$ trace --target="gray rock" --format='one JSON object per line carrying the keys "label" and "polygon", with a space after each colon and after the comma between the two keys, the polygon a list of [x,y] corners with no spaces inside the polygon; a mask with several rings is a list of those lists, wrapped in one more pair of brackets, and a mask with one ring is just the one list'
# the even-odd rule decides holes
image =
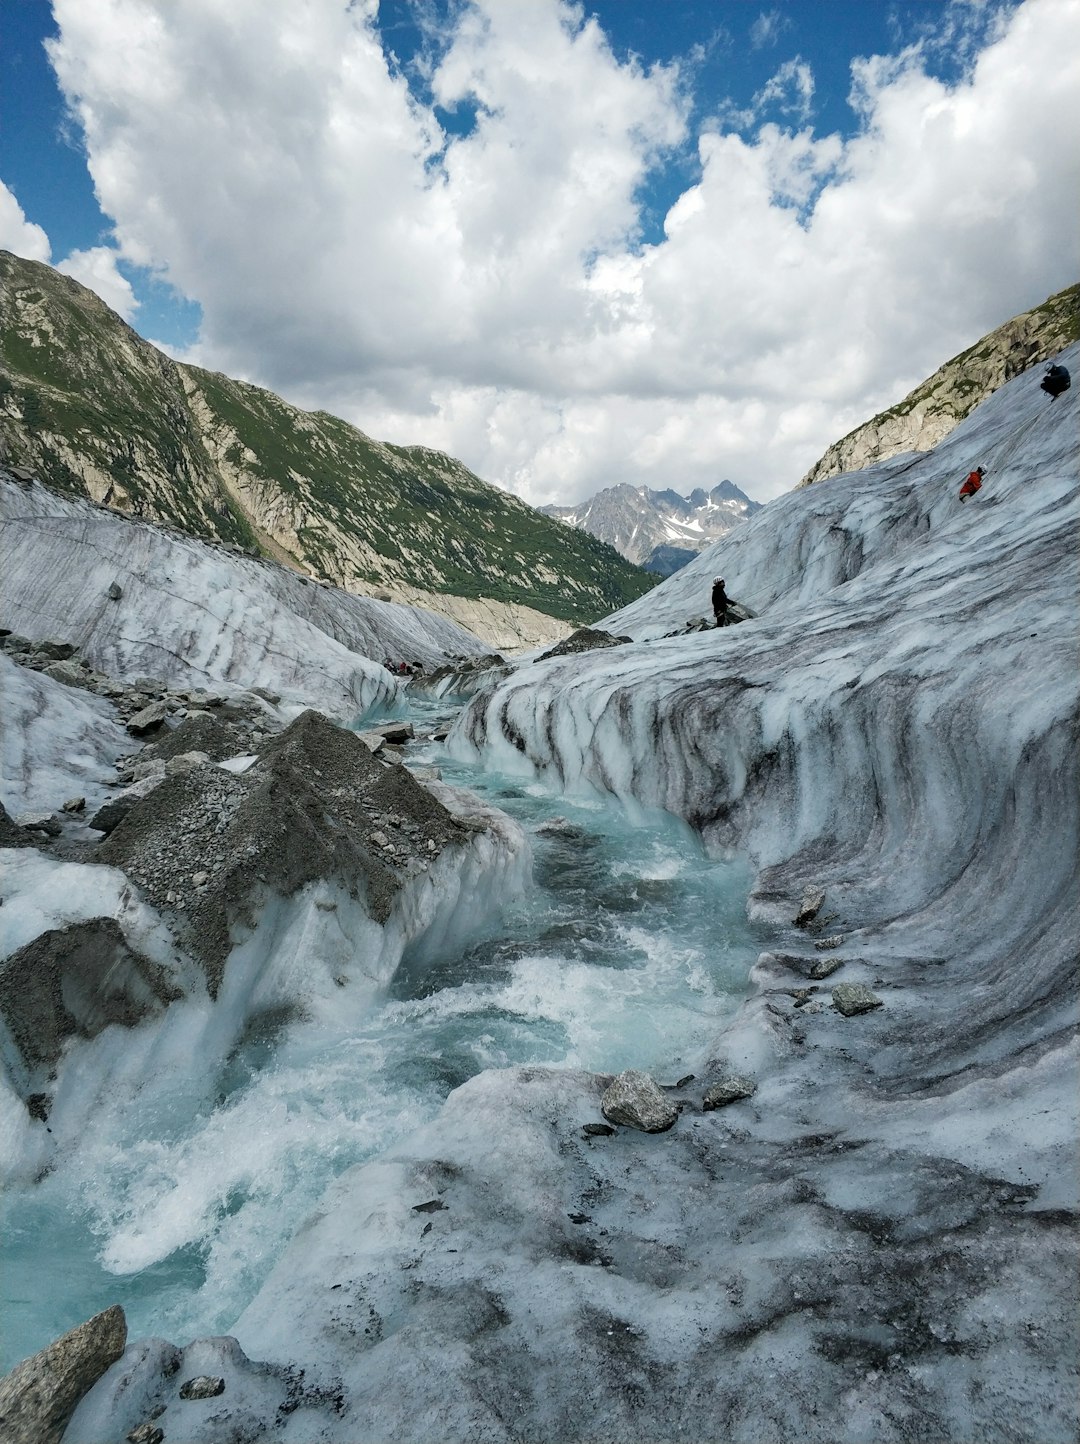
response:
{"label": "gray rock", "polygon": [[60,660],[51,663],[42,669],[44,675],[65,685],[92,691],[96,690],[96,675],[75,660]]}
{"label": "gray rock", "polygon": [[100,917],[45,932],[0,962],[0,1013],[28,1070],[54,1065],[66,1039],[73,1036],[94,1037],[112,1023],[130,1027],[182,996],[161,966],[131,948],[114,918]]}
{"label": "gray rock", "polygon": [[744,1075],[731,1074],[724,1077],[708,1089],[704,1096],[702,1106],[704,1111],[711,1111],[751,1096],[756,1092],[757,1086],[754,1080]]}
{"label": "gray rock", "polygon": [[157,783],[163,781],[167,773],[167,765],[158,754],[148,752],[147,754],[128,760],[122,770],[125,775],[129,776],[131,781],[139,784],[150,781]]}
{"label": "gray rock", "polygon": [[818,980],[827,978],[844,965],[844,959],[834,957],[821,959],[813,964],[810,969],[808,975],[811,979]]}
{"label": "gray rock", "polygon": [[159,761],[154,769],[105,803],[89,821],[89,826],[108,835],[123,821],[134,805],[146,797],[165,781],[165,765]]}
{"label": "gray rock", "polygon": [[163,1444],[164,1438],[164,1431],[151,1420],[143,1423],[130,1431],[125,1437],[129,1444]]}
{"label": "gray rock", "polygon": [[846,1017],[861,1014],[883,1006],[883,1001],[863,984],[853,983],[842,983],[832,989],[832,999],[834,1007]]}
{"label": "gray rock", "polygon": [[81,796],[71,798],[64,802],[62,810],[66,813],[77,813],[81,812],[85,809],[86,803],[86,798]]}
{"label": "gray rock", "polygon": [[22,814],[17,815],[14,820],[16,825],[27,831],[43,833],[51,837],[59,836],[63,828],[58,817],[54,813],[42,811]]}
{"label": "gray rock", "polygon": [[415,735],[415,730],[411,721],[396,721],[370,727],[364,730],[368,736],[378,736],[388,743],[399,745],[413,739]]}
{"label": "gray rock", "polygon": [[107,595],[110,600],[119,600],[122,596],[122,589],[118,583],[114,581],[109,586],[107,590]]}
{"label": "gray rock", "polygon": [[803,895],[801,907],[793,921],[795,926],[806,927],[816,919],[825,901],[825,891],[808,888]]}
{"label": "gray rock", "polygon": [[167,776],[181,775],[197,768],[210,765],[212,759],[205,753],[198,750],[174,755],[165,764],[165,772]]}
{"label": "gray rock", "polygon": [[610,1122],[632,1127],[648,1132],[662,1132],[672,1127],[678,1116],[678,1109],[670,1102],[650,1075],[638,1070],[627,1070],[618,1075],[602,1096],[601,1105],[603,1114]]}
{"label": "gray rock", "polygon": [[33,644],[36,652],[43,657],[59,661],[64,661],[73,657],[77,649],[70,643],[54,641],[39,641]]}
{"label": "gray rock", "polygon": [[259,686],[255,686],[248,689],[252,694],[271,705],[277,705],[281,700],[281,695],[273,690]]}
{"label": "gray rock", "polygon": [[130,718],[126,724],[128,732],[136,736],[142,736],[161,726],[168,714],[168,708],[164,701],[157,701],[143,708]]}
{"label": "gray rock", "polygon": [[185,1381],[181,1386],[179,1392],[179,1397],[184,1400],[201,1400],[216,1397],[222,1394],[225,1389],[225,1378],[218,1376],[200,1375]]}
{"label": "gray rock", "polygon": [[78,1326],[20,1364],[0,1382],[0,1437],[8,1444],[58,1444],[78,1403],[112,1364],[123,1354],[128,1330],[123,1309],[116,1304]]}
{"label": "gray rock", "polygon": [[585,627],[579,629],[537,658],[537,662],[560,656],[574,654],[596,649],[623,645],[632,640],[626,636],[618,636],[599,629]]}

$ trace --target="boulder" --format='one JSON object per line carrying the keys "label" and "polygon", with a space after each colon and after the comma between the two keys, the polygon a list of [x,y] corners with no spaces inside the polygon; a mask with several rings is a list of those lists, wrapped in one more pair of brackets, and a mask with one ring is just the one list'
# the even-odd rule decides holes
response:
{"label": "boulder", "polygon": [[0,1383],[0,1437],[8,1444],[59,1444],[77,1405],[125,1349],[127,1330],[123,1309],[115,1304],[57,1339],[43,1350],[20,1363]]}
{"label": "boulder", "polygon": [[805,928],[816,919],[825,901],[825,894],[823,890],[811,888],[805,889],[800,908],[793,921],[795,926]]}
{"label": "boulder", "polygon": [[89,820],[89,827],[106,834],[111,833],[124,819],[133,806],[154,791],[165,779],[165,764],[159,761],[156,768],[103,804]]}
{"label": "boulder", "polygon": [[537,658],[536,661],[598,649],[623,645],[633,640],[626,636],[618,636],[599,629],[585,627],[579,629]]}
{"label": "boulder", "polygon": [[133,715],[126,724],[128,732],[135,736],[142,736],[160,727],[164,722],[168,714],[168,709],[165,701],[156,701],[144,707]]}
{"label": "boulder", "polygon": [[672,1104],[649,1074],[638,1070],[627,1070],[617,1076],[604,1093],[601,1102],[602,1113],[610,1122],[632,1127],[647,1132],[662,1132],[672,1127],[678,1116],[678,1109]]}
{"label": "boulder", "polygon": [[711,1111],[743,1099],[753,1096],[757,1089],[756,1082],[745,1075],[731,1074],[722,1078],[705,1092],[702,1105],[704,1111]]}
{"label": "boulder", "polygon": [[0,962],[0,1013],[28,1070],[55,1065],[68,1036],[94,1037],[110,1024],[133,1025],[182,996],[161,966],[130,948],[117,922],[112,917],[99,917],[44,932]]}
{"label": "boulder", "polygon": [[832,999],[834,1007],[846,1017],[858,1015],[883,1006],[883,1001],[866,986],[858,983],[842,983],[832,989]]}
{"label": "boulder", "polygon": [[54,813],[42,811],[21,814],[17,815],[14,820],[17,826],[28,832],[37,832],[52,837],[58,837],[62,831],[61,821]]}
{"label": "boulder", "polygon": [[96,690],[96,675],[77,661],[69,660],[54,661],[42,669],[43,674],[65,685],[92,691]]}
{"label": "boulder", "polygon": [[165,764],[165,771],[167,776],[180,775],[198,768],[211,765],[211,758],[204,752],[198,751],[182,752],[171,756]]}
{"label": "boulder", "polygon": [[74,645],[64,642],[46,640],[33,643],[34,649],[40,656],[57,661],[65,661],[73,657],[77,650]]}

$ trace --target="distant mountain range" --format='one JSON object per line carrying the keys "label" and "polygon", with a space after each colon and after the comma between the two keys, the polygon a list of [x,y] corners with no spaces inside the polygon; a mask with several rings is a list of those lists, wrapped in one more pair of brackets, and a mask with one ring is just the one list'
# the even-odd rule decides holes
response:
{"label": "distant mountain range", "polygon": [[1009,320],[946,363],[900,402],[865,422],[832,445],[798,485],[805,486],[843,472],[857,471],[879,460],[910,451],[923,452],[931,450],[985,398],[1021,372],[1051,359],[1080,337],[1080,284],[1055,294],[1036,307]]}
{"label": "distant mountain range", "polygon": [[0,457],[62,491],[208,539],[260,553],[356,594],[418,605],[450,617],[498,647],[549,641],[642,595],[655,580],[588,533],[570,531],[512,495],[480,480],[457,460],[428,448],[381,444],[327,412],[304,412],[270,392],[169,358],[137,335],[96,294],[47,266],[0,251]]}
{"label": "distant mountain range", "polygon": [[656,491],[623,483],[600,491],[589,500],[574,507],[546,506],[540,510],[609,544],[624,557],[661,576],[670,576],[706,547],[725,535],[762,507],[727,479],[708,491],[698,488],[687,498],[673,490]]}

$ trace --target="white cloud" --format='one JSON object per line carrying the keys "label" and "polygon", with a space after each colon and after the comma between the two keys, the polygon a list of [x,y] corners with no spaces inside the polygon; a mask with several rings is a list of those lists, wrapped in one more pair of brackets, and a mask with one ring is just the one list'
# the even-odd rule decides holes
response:
{"label": "white cloud", "polygon": [[132,319],[139,305],[129,282],[118,269],[116,252],[107,247],[99,246],[90,249],[73,251],[63,260],[57,264],[56,269],[95,291],[108,305],[126,320]]}
{"label": "white cloud", "polygon": [[[56,0],[55,70],[83,125],[94,183],[124,259],[158,268],[204,311],[198,353],[205,362],[346,415],[372,434],[444,447],[484,475],[537,501],[568,500],[622,479],[688,488],[729,476],[761,497],[789,488],[829,443],[995,324],[1076,279],[1080,264],[1072,209],[1080,176],[1080,0],[1027,0],[1016,12],[996,13],[963,81],[951,89],[926,73],[923,46],[858,65],[853,82],[862,128],[852,140],[765,125],[749,136],[708,132],[696,137],[701,175],[671,208],[660,244],[641,245],[638,204],[652,167],[688,138],[687,78],[675,68],[617,61],[596,21],[557,0],[479,0],[456,9],[427,75],[437,105],[477,116],[469,133],[449,136],[382,50],[375,5],[315,0]],[[798,57],[778,69],[775,84],[801,124],[814,91],[811,71]]]}
{"label": "white cloud", "polygon": [[4,182],[0,179],[0,249],[4,249],[26,259],[49,262],[50,248],[46,233],[40,226],[28,221],[16,197]]}
{"label": "white cloud", "polygon": [[751,47],[758,49],[777,44],[781,32],[786,26],[778,10],[773,10],[768,12],[760,12],[751,27],[750,32]]}
{"label": "white cloud", "polygon": [[[55,265],[55,269],[72,277],[95,292],[111,307],[127,320],[131,319],[138,306],[132,287],[118,269],[116,252],[107,247],[100,246],[85,250],[76,250]],[[48,236],[42,227],[27,220],[13,192],[0,179],[0,247],[26,259],[50,263],[51,247]]]}

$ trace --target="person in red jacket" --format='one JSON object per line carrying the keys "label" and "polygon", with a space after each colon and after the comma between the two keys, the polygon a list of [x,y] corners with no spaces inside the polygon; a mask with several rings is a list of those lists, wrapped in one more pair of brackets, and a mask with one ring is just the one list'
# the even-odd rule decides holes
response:
{"label": "person in red jacket", "polygon": [[973,496],[981,487],[983,478],[986,473],[983,467],[980,466],[970,473],[960,489],[959,498],[961,502],[966,501],[969,496]]}

